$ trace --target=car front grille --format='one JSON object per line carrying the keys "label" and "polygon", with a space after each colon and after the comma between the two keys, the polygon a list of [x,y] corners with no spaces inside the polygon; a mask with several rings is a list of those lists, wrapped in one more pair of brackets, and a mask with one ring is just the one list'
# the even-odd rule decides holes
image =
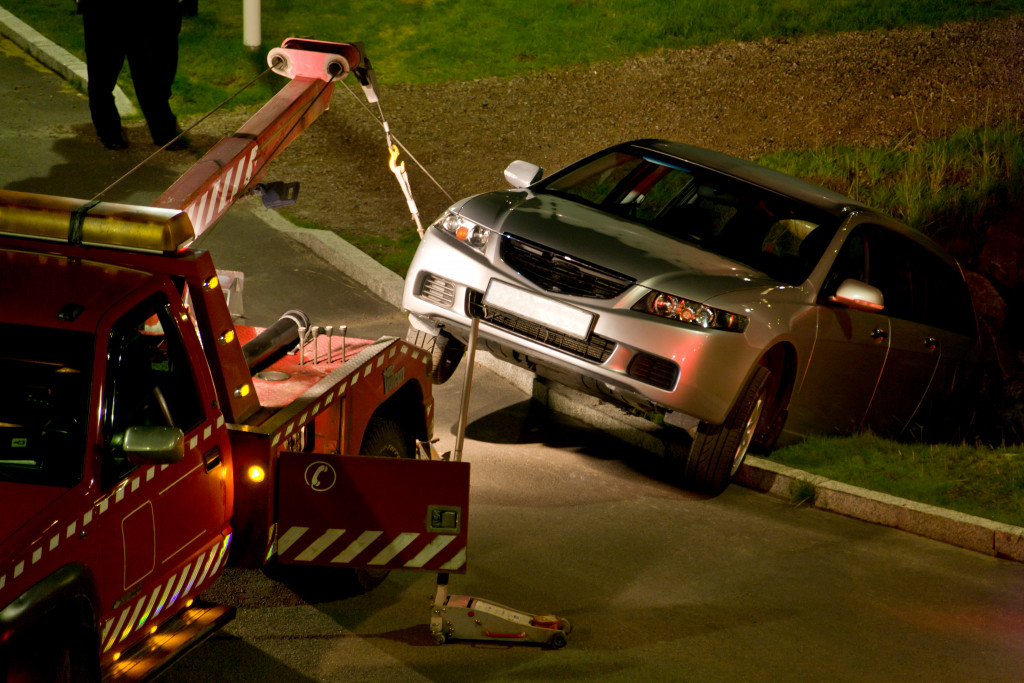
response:
{"label": "car front grille", "polygon": [[455,290],[454,283],[446,279],[432,273],[426,272],[420,287],[418,296],[423,299],[429,301],[445,308],[451,308],[455,299]]}
{"label": "car front grille", "polygon": [[552,250],[521,238],[506,234],[502,237],[500,254],[503,261],[526,279],[549,292],[592,298],[609,299],[619,295],[634,283],[633,279],[595,265],[578,260],[566,254]]}
{"label": "car front grille", "polygon": [[472,289],[469,294],[468,306],[470,315],[477,317],[490,324],[515,334],[590,362],[603,363],[611,354],[615,346],[613,341],[592,333],[586,340],[581,340],[505,311],[482,305],[483,294]]}

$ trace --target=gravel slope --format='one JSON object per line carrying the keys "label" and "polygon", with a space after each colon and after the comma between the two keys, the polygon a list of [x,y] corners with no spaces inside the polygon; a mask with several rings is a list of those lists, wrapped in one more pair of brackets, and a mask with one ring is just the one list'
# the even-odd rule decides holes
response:
{"label": "gravel slope", "polygon": [[[954,24],[935,29],[906,29],[724,45],[680,51],[531,77],[456,82],[427,86],[383,86],[382,107],[394,133],[452,198],[503,187],[502,170],[513,159],[527,159],[551,171],[604,146],[632,138],[662,137],[709,147],[747,158],[773,150],[843,143],[858,145],[910,144],[919,137],[937,137],[961,127],[1024,117],[1024,16],[981,23]],[[292,213],[329,229],[343,228],[392,238],[413,227],[402,193],[389,170],[383,130],[359,103],[363,99],[353,77],[335,91],[331,110],[276,161],[271,177],[302,182],[300,200]],[[425,225],[451,203],[449,198],[403,154]]]}

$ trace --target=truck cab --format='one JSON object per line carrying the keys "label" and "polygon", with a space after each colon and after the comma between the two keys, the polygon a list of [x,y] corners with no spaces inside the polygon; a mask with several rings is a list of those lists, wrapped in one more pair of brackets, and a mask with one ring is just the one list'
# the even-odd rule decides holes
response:
{"label": "truck cab", "polygon": [[[21,632],[70,628],[67,601],[53,613],[31,603],[33,585],[43,601],[56,599],[47,582],[59,583],[81,604],[70,622],[79,621],[82,632],[100,635],[99,650],[113,657],[154,619],[200,593],[218,573],[228,547],[232,501],[229,434],[194,325],[170,276],[66,255],[22,250],[5,240],[0,255],[5,275],[0,287],[4,308],[0,346],[0,370],[7,379],[0,400],[0,496],[5,501],[0,548],[0,605],[9,596],[23,596],[17,610],[5,609],[3,622]],[[102,606],[113,606],[119,617],[98,624]]]}

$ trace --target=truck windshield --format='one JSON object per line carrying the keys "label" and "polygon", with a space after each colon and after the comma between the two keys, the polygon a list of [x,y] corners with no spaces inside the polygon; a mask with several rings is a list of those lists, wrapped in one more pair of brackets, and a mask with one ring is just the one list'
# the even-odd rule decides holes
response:
{"label": "truck windshield", "polygon": [[22,325],[0,324],[0,377],[4,378],[0,397],[0,481],[53,486],[73,487],[82,477],[88,419],[94,338],[86,333],[29,327]]}
{"label": "truck windshield", "polygon": [[835,232],[836,219],[816,208],[756,186],[680,160],[624,151],[614,151],[571,167],[532,188],[536,192],[552,194],[626,218],[649,229],[750,266],[780,281],[795,285],[801,284],[817,263]]}

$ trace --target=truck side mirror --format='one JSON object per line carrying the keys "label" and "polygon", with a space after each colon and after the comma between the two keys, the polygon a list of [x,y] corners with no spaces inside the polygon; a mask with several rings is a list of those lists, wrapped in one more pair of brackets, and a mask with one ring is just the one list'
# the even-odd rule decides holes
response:
{"label": "truck side mirror", "polygon": [[156,464],[171,464],[181,461],[184,456],[184,434],[180,428],[167,426],[134,426],[127,429],[124,436],[123,451],[130,462],[137,465]]}

